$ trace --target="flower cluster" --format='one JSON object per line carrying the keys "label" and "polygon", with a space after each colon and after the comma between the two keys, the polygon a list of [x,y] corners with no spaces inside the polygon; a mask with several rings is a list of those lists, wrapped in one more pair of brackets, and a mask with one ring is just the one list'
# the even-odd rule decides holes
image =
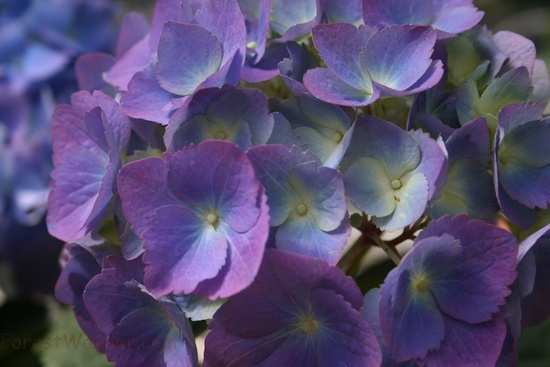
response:
{"label": "flower cluster", "polygon": [[[135,12],[124,17],[115,54],[95,53],[81,57],[78,77],[82,89],[53,111],[53,168],[47,220],[50,233],[67,243],[56,294],[61,301],[71,305],[82,328],[95,342],[95,347],[117,366],[195,366],[199,359],[194,339],[200,321],[209,320],[203,366],[478,366],[513,365],[521,327],[536,325],[549,317],[546,269],[550,170],[549,123],[542,111],[550,99],[550,78],[531,41],[510,32],[492,33],[479,23],[483,15],[469,0],[369,0],[337,1],[157,0],[151,23]],[[364,268],[363,257],[371,247],[381,247],[396,264],[379,288],[361,289],[356,281]],[[156,341],[147,348],[136,347],[145,340]],[[406,242],[413,247],[403,255]]]}

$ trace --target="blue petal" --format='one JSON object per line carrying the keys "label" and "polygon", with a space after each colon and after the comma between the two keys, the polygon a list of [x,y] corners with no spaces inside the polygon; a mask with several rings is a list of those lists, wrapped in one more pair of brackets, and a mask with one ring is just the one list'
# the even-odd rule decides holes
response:
{"label": "blue petal", "polygon": [[402,179],[403,186],[398,190],[394,191],[396,207],[393,213],[384,217],[374,217],[373,222],[383,230],[391,231],[403,228],[420,218],[425,211],[428,199],[429,185],[424,175],[420,173],[415,173]]}
{"label": "blue petal", "polygon": [[343,249],[351,232],[351,228],[347,220],[343,220],[338,228],[329,232],[322,231],[310,216],[289,219],[277,229],[276,238],[276,246],[280,249],[311,257],[322,259],[331,265],[335,265],[339,259]]}
{"label": "blue petal", "polygon": [[202,83],[211,75],[218,71],[222,63],[222,47],[218,39],[205,29],[196,25],[167,22],[163,30],[159,44],[157,70],[156,77],[162,87],[166,90],[177,95],[184,96],[192,94],[197,88]]}

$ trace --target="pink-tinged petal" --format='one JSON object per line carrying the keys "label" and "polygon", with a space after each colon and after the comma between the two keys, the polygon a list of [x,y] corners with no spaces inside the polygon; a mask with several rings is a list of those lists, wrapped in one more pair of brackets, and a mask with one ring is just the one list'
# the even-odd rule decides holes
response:
{"label": "pink-tinged petal", "polygon": [[128,116],[164,124],[168,123],[170,117],[176,108],[172,100],[178,96],[167,91],[161,87],[155,77],[155,69],[150,66],[144,70],[135,74],[129,82],[128,89],[123,95],[120,102],[121,108]]}
{"label": "pink-tinged petal", "polygon": [[[436,71],[443,66],[432,65],[431,57],[437,36],[433,28],[416,26],[391,26],[376,33],[370,38],[366,47],[361,54],[361,62],[363,69],[367,70],[372,80],[379,84],[398,91],[404,91],[414,86],[427,73],[441,76],[443,74]],[[439,79],[434,81],[432,77],[427,79],[435,85]]]}
{"label": "pink-tinged petal", "polygon": [[79,89],[91,91],[96,90],[102,90],[108,86],[103,79],[103,75],[115,64],[116,60],[114,57],[108,54],[100,53],[89,53],[78,58],[75,64],[75,71]]}
{"label": "pink-tinged petal", "polygon": [[100,191],[104,174],[107,168],[108,158],[106,153],[101,154],[82,147],[73,149],[71,154],[67,155],[62,163],[58,164],[52,173],[51,191],[48,203],[47,221],[49,232],[54,236],[68,242],[82,238],[90,229],[84,226],[88,220]]}
{"label": "pink-tinged petal", "polygon": [[151,62],[153,58],[153,51],[149,45],[149,37],[148,35],[135,44],[120,57],[110,70],[105,75],[105,80],[116,88],[121,91],[125,91],[129,88],[129,84],[134,75],[146,68]]}
{"label": "pink-tinged petal", "polygon": [[54,111],[52,122],[52,134],[55,138],[53,142],[54,158],[53,156],[54,165],[57,165],[62,158],[74,148],[79,147],[85,147],[92,150],[100,150],[96,143],[90,139],[88,130],[84,121],[84,114],[97,107],[101,107],[106,117],[107,121],[108,130],[111,130],[119,150],[125,149],[130,133],[129,119],[120,110],[120,106],[112,98],[100,91],[94,91],[92,95],[86,91],[80,91],[75,93],[71,97],[71,105],[59,105]]}
{"label": "pink-tinged petal", "polygon": [[124,54],[138,42],[146,36],[149,30],[149,25],[145,16],[138,12],[129,12],[123,18],[116,47],[115,56],[118,58],[122,57]]}
{"label": "pink-tinged petal", "polygon": [[[433,20],[428,24],[438,30],[438,35],[440,39],[463,32],[470,29],[480,22],[484,15],[484,12],[480,11],[469,2],[468,6],[460,6],[443,10],[438,12]],[[440,2],[444,4],[444,0]]]}
{"label": "pink-tinged petal", "polygon": [[315,46],[327,67],[345,83],[358,90],[365,91],[371,91],[372,87],[368,76],[361,65],[360,53],[376,30],[369,27],[362,26],[358,28],[350,24],[339,24],[319,25],[314,28],[312,33]]}
{"label": "pink-tinged petal", "polygon": [[201,8],[197,11],[194,21],[199,25],[206,29],[216,37],[222,46],[223,54],[222,64],[230,63],[233,55],[237,49],[240,56],[240,68],[244,60],[246,45],[246,32],[245,21],[238,4],[236,0],[216,1],[205,1]]}
{"label": "pink-tinged petal", "polygon": [[324,101],[335,104],[347,106],[357,106],[355,107],[365,106],[373,102],[379,98],[380,93],[378,89],[371,86],[368,90],[358,90],[347,84],[327,68],[316,68],[307,71],[303,78],[304,84],[311,94]]}
{"label": "pink-tinged petal", "polygon": [[532,78],[536,55],[536,49],[534,43],[530,40],[516,33],[508,31],[500,31],[493,35],[493,41],[499,49],[507,55],[509,59],[507,64],[504,66],[508,69],[512,69],[524,66],[526,67],[530,78]]}
{"label": "pink-tinged petal", "polygon": [[169,21],[176,21],[180,23],[191,23],[193,16],[192,9],[190,4],[194,1],[192,0],[158,0],[155,5],[151,27],[149,44],[151,50],[156,50],[165,24]]}
{"label": "pink-tinged petal", "polygon": [[143,261],[146,265],[144,281],[148,289],[155,295],[162,295],[170,293],[192,293],[200,282],[215,277],[225,263],[228,251],[227,242],[223,235],[203,219],[198,217],[190,210],[180,205],[168,205],[156,209],[151,219],[147,224],[148,228],[142,235],[144,251]]}
{"label": "pink-tinged petal", "polygon": [[182,24],[174,22],[167,22],[160,38],[158,52],[158,59],[156,77],[160,85],[167,91],[182,96],[190,95],[211,75],[218,71],[222,63],[223,52],[221,43],[214,35],[204,28],[193,24]]}

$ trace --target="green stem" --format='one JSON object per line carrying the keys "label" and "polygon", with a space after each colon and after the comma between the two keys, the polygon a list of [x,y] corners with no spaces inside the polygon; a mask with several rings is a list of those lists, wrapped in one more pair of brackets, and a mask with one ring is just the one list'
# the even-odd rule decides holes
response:
{"label": "green stem", "polygon": [[378,236],[374,237],[374,236],[369,238],[379,247],[383,249],[391,260],[398,266],[401,260],[401,256],[394,247],[390,245],[384,241]]}

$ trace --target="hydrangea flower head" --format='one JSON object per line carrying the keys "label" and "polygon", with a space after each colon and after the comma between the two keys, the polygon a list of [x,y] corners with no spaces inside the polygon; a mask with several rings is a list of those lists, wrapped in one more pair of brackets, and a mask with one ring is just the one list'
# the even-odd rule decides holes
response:
{"label": "hydrangea flower head", "polygon": [[130,163],[123,167],[119,176],[120,193],[125,216],[132,225],[132,230],[143,240],[145,271],[144,284],[155,294],[180,293],[193,293],[211,298],[227,297],[247,287],[255,277],[260,264],[268,234],[269,218],[264,189],[256,179],[253,167],[243,151],[231,142],[211,140],[173,153],[165,153],[163,158],[147,158]]}
{"label": "hydrangea flower head", "polygon": [[358,121],[346,161],[351,162],[345,169],[343,176],[347,194],[357,208],[374,217],[372,221],[382,229],[391,231],[405,227],[421,217],[436,188],[435,184],[445,160],[444,154],[437,142],[419,131],[406,132],[391,123],[367,115],[364,119]]}
{"label": "hydrangea flower head", "polygon": [[275,244],[278,248],[321,259],[332,265],[336,264],[351,230],[347,215],[343,181],[341,175],[334,169],[320,165],[318,159],[310,153],[305,153],[295,146],[288,148],[282,145],[265,145],[248,149],[247,154],[254,166],[258,179],[266,189],[271,218],[270,225],[276,227]]}
{"label": "hydrangea flower head", "polygon": [[418,236],[412,249],[402,260],[398,267],[389,273],[381,289],[380,304],[380,323],[385,342],[394,360],[402,362],[412,359],[428,365],[468,366],[494,365],[499,355],[506,332],[505,318],[506,314],[505,299],[511,292],[509,287],[516,278],[515,263],[518,249],[515,237],[510,233],[502,229],[477,220],[469,221],[465,215],[452,218],[447,216],[430,223]]}
{"label": "hydrangea flower head", "polygon": [[338,268],[329,266],[320,260],[278,250],[270,249],[266,253],[260,272],[252,285],[242,292],[232,297],[218,310],[209,326],[211,330],[206,339],[205,367],[226,367],[252,365],[263,366],[288,366],[297,365],[305,367],[346,365],[351,366],[379,366],[381,361],[379,345],[372,331],[359,312],[362,304],[362,297],[357,285]]}

